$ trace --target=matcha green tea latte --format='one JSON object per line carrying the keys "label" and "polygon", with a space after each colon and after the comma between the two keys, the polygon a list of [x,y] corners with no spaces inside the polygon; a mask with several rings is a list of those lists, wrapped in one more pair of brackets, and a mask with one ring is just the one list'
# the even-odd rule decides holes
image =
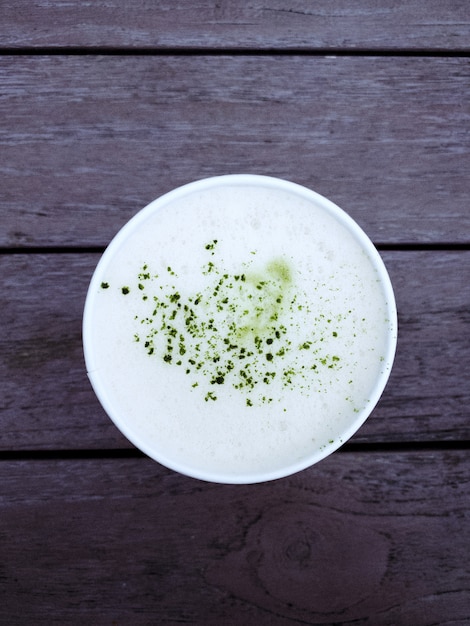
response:
{"label": "matcha green tea latte", "polygon": [[138,213],[116,236],[103,255],[91,281],[85,307],[83,333],[86,367],[96,394],[112,420],[133,444],[163,465],[193,477],[222,483],[253,483],[278,478],[306,468],[331,453],[355,433],[374,408],[386,384],[394,358],[397,330],[396,311],[392,287],[381,259],[368,238],[352,219],[324,197],[292,183],[264,176],[234,175],[203,180],[180,188],[160,198]]}

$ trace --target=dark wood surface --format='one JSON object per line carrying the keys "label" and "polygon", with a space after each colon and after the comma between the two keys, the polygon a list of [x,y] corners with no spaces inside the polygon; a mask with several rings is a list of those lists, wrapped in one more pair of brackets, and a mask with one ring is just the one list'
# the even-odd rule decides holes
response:
{"label": "dark wood surface", "polygon": [[[0,341],[3,357],[0,367],[0,405],[2,409],[2,430],[0,434],[0,450],[48,450],[76,448],[90,449],[130,447],[97,403],[83,367],[81,335],[81,318],[86,289],[100,255],[88,253],[18,254],[0,255],[0,290],[9,294],[2,309],[3,335]],[[470,385],[462,385],[462,373],[470,371],[470,352],[468,347],[470,251],[387,251],[382,253],[395,288],[400,328],[397,355],[390,381],[376,410],[352,440],[363,443],[465,441],[470,439],[468,408],[470,404]]]}
{"label": "dark wood surface", "polygon": [[8,215],[0,242],[3,246],[49,246],[106,245],[120,226],[153,198],[191,180],[225,172],[268,173],[306,185],[336,202],[353,216],[376,243],[469,243],[468,166],[470,102],[464,96],[470,92],[469,60],[465,57],[278,56],[188,55],[113,56],[28,55],[0,57],[0,123],[2,158],[0,210]]}
{"label": "dark wood surface", "polygon": [[352,3],[348,0],[272,0],[263,2],[259,0],[157,0],[97,0],[93,2],[44,0],[32,3],[28,0],[3,0],[0,6],[0,21],[3,25],[0,45],[4,47],[23,48],[33,47],[62,48],[78,47],[163,49],[196,49],[211,50],[225,48],[270,50],[274,48],[285,50],[307,50],[323,48],[342,50],[426,50],[430,49],[468,51],[470,47],[469,35],[470,17],[466,0],[409,0],[403,3],[380,0],[358,0]]}
{"label": "dark wood surface", "polygon": [[[111,0],[30,3],[23,0],[0,4],[0,624],[243,625],[352,624],[362,626],[464,626],[470,622],[469,440],[470,368],[470,12],[466,1],[359,2],[290,0],[265,2],[134,2]],[[340,451],[313,467],[288,478],[261,485],[224,487],[183,477],[144,457],[120,434],[98,404],[87,379],[82,356],[81,319],[87,286],[100,254],[117,230],[139,209],[173,187],[205,176],[243,172],[269,174],[302,183],[335,201],[355,218],[379,247],[396,291],[400,330],[395,367],[381,401],[365,425]]]}
{"label": "dark wood surface", "polygon": [[341,453],[291,478],[253,487],[213,485],[178,476],[146,459],[115,459],[4,461],[0,466],[2,485],[2,559],[0,571],[3,623],[168,624],[263,624],[468,624],[468,593],[470,525],[467,502],[470,465],[466,451],[452,451]]}

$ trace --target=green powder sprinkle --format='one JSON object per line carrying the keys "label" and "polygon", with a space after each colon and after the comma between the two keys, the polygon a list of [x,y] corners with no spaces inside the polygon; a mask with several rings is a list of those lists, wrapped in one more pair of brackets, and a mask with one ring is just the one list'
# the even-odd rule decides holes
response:
{"label": "green powder sprinkle", "polygon": [[[203,246],[210,259],[200,268],[205,280],[205,287],[198,292],[188,293],[178,286],[178,277],[171,265],[167,265],[167,275],[160,278],[146,261],[136,273],[135,285],[120,288],[123,295],[129,295],[133,287],[147,309],[145,314],[136,316],[134,321],[137,327],[132,339],[143,347],[150,358],[161,360],[166,366],[182,368],[187,375],[190,388],[202,394],[205,401],[216,401],[217,397],[210,387],[223,386],[246,395],[246,407],[272,402],[274,392],[280,401],[285,390],[296,387],[306,394],[319,392],[320,379],[318,373],[320,369],[335,370],[342,368],[340,355],[328,353],[328,337],[338,337],[338,330],[328,332],[328,325],[335,321],[338,325],[346,318],[345,314],[327,317],[312,310],[309,298],[296,287],[295,269],[287,258],[273,258],[263,268],[256,264],[256,251],[232,274],[227,271],[219,257],[222,244],[215,237]],[[304,336],[300,343],[291,342],[291,334]],[[306,319],[311,319],[311,326],[299,327]],[[298,310],[303,311],[302,322],[298,321]],[[109,284],[102,282],[101,289],[108,289]],[[267,394],[268,386],[273,393]]]}

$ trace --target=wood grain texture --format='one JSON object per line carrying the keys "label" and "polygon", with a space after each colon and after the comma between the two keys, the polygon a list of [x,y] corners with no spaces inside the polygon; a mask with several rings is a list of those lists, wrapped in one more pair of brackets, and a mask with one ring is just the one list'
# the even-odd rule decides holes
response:
{"label": "wood grain texture", "polygon": [[161,57],[0,57],[0,128],[1,246],[104,245],[132,214],[166,191],[196,179],[219,174],[247,172],[272,175],[296,181],[330,198],[352,215],[375,242],[469,242],[470,222],[468,199],[470,192],[470,65],[466,58],[426,58],[294,57],[179,56]]}
{"label": "wood grain texture", "polygon": [[[0,275],[2,299],[0,322],[3,331],[0,340],[0,450],[125,448],[131,446],[118,432],[99,405],[87,379],[82,355],[81,324],[84,300],[89,281],[99,257],[92,254],[0,255]],[[355,442],[393,442],[470,440],[468,409],[470,403],[470,388],[467,380],[470,367],[469,323],[470,299],[470,252],[387,252],[383,255],[395,288],[399,317],[399,339],[396,359],[389,383],[376,410],[354,438]]]}
{"label": "wood grain texture", "polygon": [[[290,626],[305,624],[372,626],[467,626],[470,613],[469,427],[470,195],[470,14],[467,0],[390,2],[383,0],[237,0],[64,0],[1,0],[0,5],[0,551],[0,626],[99,625]],[[130,217],[156,197],[181,184],[206,176],[242,172],[279,176],[306,185],[341,205],[381,248],[396,291],[400,330],[395,368],[379,405],[350,445],[311,468],[283,480],[252,486],[222,486],[185,478],[138,454],[102,410],[87,380],[82,352],[81,321],[87,286],[100,255],[89,252],[105,245]]]}
{"label": "wood grain texture", "polygon": [[467,453],[449,452],[382,454],[340,453],[288,479],[247,487],[208,484],[179,476],[146,459],[1,462],[0,621],[10,626],[35,624],[163,624],[283,626],[298,624],[356,624],[360,626],[429,626],[442,623],[465,626],[470,605],[469,578],[470,523],[468,506],[470,465]]}
{"label": "wood grain texture", "polygon": [[218,49],[227,47],[239,49],[253,48],[262,49],[274,48],[312,50],[318,49],[429,50],[470,50],[470,20],[466,0],[392,2],[363,0],[352,3],[347,0],[310,1],[306,0],[271,0],[267,2],[240,0],[236,2],[204,0],[172,0],[153,2],[145,0],[99,0],[89,3],[73,0],[66,2],[43,0],[39,3],[32,3],[27,0],[3,0],[0,6],[0,22],[2,26],[0,47],[60,47],[143,48],[162,50],[170,48]]}

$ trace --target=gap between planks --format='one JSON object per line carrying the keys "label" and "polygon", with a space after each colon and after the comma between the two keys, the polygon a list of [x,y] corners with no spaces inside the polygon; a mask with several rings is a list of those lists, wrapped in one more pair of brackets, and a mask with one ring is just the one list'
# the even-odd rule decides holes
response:
{"label": "gap between planks", "polygon": [[241,48],[233,47],[222,47],[218,48],[201,46],[187,47],[163,47],[159,48],[147,47],[128,47],[96,46],[78,47],[56,46],[25,46],[0,48],[0,56],[153,56],[157,57],[162,56],[297,56],[320,57],[328,56],[347,57],[351,56],[360,57],[393,57],[428,58],[457,57],[466,58],[470,57],[470,50],[457,48],[452,50],[441,48],[428,49],[424,48],[406,49],[385,48],[381,49],[367,48],[345,48],[327,47],[323,48],[279,47],[259,48],[245,47]]}
{"label": "gap between planks", "polygon": [[[144,453],[135,448],[125,448],[121,449],[81,449],[59,450],[5,450],[0,452],[0,461],[40,461],[63,460],[127,459],[148,458]],[[410,442],[347,443],[337,450],[334,454],[351,453],[395,453],[412,452],[417,453],[455,451],[462,451],[470,449],[470,441],[466,440],[458,441],[432,441]]]}
{"label": "gap between planks", "polygon": [[[26,255],[31,254],[103,254],[107,246],[18,246],[16,247],[0,247],[0,255],[5,255],[22,254]],[[470,251],[470,242],[451,242],[411,243],[389,243],[375,242],[374,244],[378,251]]]}

